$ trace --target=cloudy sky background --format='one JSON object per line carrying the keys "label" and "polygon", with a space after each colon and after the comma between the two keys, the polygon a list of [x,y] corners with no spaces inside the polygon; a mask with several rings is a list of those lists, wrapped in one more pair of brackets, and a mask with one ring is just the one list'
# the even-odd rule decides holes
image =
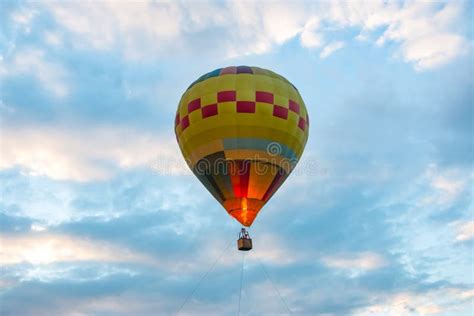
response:
{"label": "cloudy sky background", "polygon": [[250,230],[256,247],[245,258],[241,314],[252,315],[289,313],[315,315],[472,315],[474,295],[473,248],[474,244],[473,195],[473,44],[471,2],[282,2],[26,2],[2,1],[0,12],[0,111],[1,115],[0,200],[1,249],[0,312],[4,315],[151,315],[175,313],[196,284],[218,257],[222,258],[183,308],[181,314],[237,314],[242,256],[234,247],[239,227],[184,166],[173,132],[174,115],[180,96],[192,81],[210,70],[230,65],[252,65],[268,68],[285,76],[300,89],[311,116],[310,136],[301,164],[261,213]]}

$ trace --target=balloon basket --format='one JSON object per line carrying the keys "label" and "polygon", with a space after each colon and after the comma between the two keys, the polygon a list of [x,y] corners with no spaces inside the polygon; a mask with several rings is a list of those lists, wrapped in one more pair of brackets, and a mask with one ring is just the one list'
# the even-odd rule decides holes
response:
{"label": "balloon basket", "polygon": [[239,238],[237,241],[238,250],[243,251],[248,251],[252,249],[252,239],[248,238]]}

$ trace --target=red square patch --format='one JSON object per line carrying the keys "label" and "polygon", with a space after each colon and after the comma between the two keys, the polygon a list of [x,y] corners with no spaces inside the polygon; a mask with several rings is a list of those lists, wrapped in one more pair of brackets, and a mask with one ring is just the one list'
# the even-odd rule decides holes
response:
{"label": "red square patch", "polygon": [[294,112],[299,114],[300,112],[300,108],[298,103],[292,100],[289,100],[289,109]]}
{"label": "red square patch", "polygon": [[236,91],[220,91],[222,92],[218,92],[218,97],[217,95],[218,102],[235,101],[236,101]]}
{"label": "red square patch", "polygon": [[188,104],[188,113],[190,113],[194,111],[195,110],[199,109],[201,106],[201,102],[200,98],[199,98],[192,101]]}
{"label": "red square patch", "polygon": [[260,91],[256,91],[256,100],[257,102],[261,102],[273,104],[274,100],[274,97],[272,93]]}
{"label": "red square patch", "polygon": [[298,126],[300,129],[304,131],[306,126],[306,124],[305,120],[301,117],[299,119]]}
{"label": "red square patch", "polygon": [[205,106],[201,109],[202,114],[202,118],[205,118],[219,114],[218,113],[218,109],[217,104],[213,104]]}
{"label": "red square patch", "polygon": [[288,117],[288,109],[284,107],[276,105],[274,105],[273,112],[273,116],[278,117],[283,119],[287,119]]}
{"label": "red square patch", "polygon": [[237,70],[237,67],[233,66],[229,67],[227,67],[222,69],[220,73],[220,75],[231,74],[236,74]]}
{"label": "red square patch", "polygon": [[184,131],[190,124],[188,115],[186,115],[186,116],[182,118],[181,122],[182,130]]}
{"label": "red square patch", "polygon": [[256,108],[255,103],[256,102],[250,101],[237,101],[237,112],[240,113],[255,113]]}

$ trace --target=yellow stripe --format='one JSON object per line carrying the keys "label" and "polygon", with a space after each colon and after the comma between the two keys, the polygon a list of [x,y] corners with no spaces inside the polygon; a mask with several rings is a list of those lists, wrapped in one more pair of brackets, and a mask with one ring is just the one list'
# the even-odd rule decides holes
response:
{"label": "yellow stripe", "polygon": [[260,162],[256,162],[252,164],[249,181],[248,196],[250,198],[262,199],[265,193],[269,187],[273,180],[278,170],[275,166],[266,164],[265,166],[256,166]]}
{"label": "yellow stripe", "polygon": [[266,127],[252,126],[235,126],[235,125],[230,128],[226,126],[222,126],[207,130],[200,133],[193,133],[192,137],[187,137],[185,132],[181,137],[181,147],[188,152],[192,152],[193,151],[202,145],[212,141],[228,138],[236,138],[240,137],[249,138],[258,138],[278,142],[290,148],[296,153],[300,152],[304,146],[305,139],[296,135],[289,134],[286,132]]}

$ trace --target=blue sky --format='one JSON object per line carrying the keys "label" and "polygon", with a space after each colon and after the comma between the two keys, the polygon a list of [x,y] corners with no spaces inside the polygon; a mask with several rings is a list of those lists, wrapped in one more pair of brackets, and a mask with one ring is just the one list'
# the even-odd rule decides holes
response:
{"label": "blue sky", "polygon": [[279,72],[298,87],[311,115],[310,137],[300,164],[259,216],[250,230],[256,248],[245,256],[241,315],[288,314],[310,315],[472,315],[474,295],[473,250],[474,243],[473,196],[473,65],[472,2],[165,2],[2,2],[0,13],[0,85],[1,141],[0,174],[1,273],[0,286],[1,315],[173,315],[206,271],[223,252],[222,258],[179,313],[183,315],[237,314],[242,260],[234,245],[239,226],[187,170],[174,137],[173,122],[179,98],[191,82],[207,71],[230,65],[253,65]]}

